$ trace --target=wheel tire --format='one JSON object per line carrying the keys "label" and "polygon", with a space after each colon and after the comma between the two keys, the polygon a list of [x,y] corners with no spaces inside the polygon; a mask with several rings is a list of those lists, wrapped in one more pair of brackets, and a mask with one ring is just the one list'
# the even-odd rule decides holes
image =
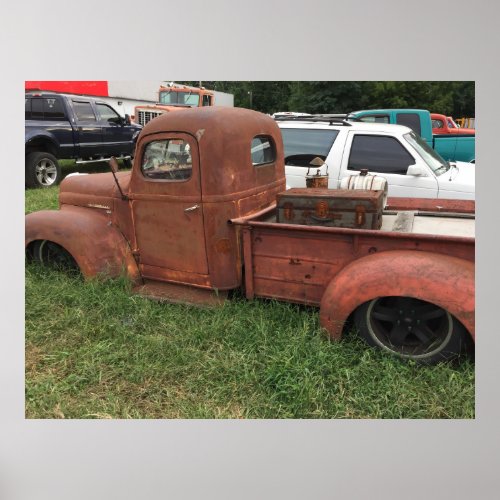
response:
{"label": "wheel tire", "polygon": [[369,345],[380,348],[402,359],[410,359],[422,364],[432,364],[454,358],[465,352],[471,347],[472,341],[466,329],[447,311],[435,305],[425,301],[408,297],[383,297],[366,302],[355,311],[354,322],[361,336]]}
{"label": "wheel tire", "polygon": [[35,241],[31,250],[31,256],[33,260],[41,264],[41,265],[65,271],[78,271],[79,268],[74,258],[61,246],[53,242],[46,240]]}
{"label": "wheel tire", "polygon": [[61,180],[61,170],[56,157],[50,153],[44,152],[32,152],[26,156],[25,165],[25,183],[28,188],[47,188],[58,184]]}

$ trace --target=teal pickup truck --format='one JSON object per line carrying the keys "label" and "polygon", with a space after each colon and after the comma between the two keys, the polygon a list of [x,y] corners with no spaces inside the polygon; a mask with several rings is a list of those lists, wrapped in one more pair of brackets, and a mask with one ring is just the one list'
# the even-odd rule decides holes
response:
{"label": "teal pickup truck", "polygon": [[378,109],[374,110],[366,110],[350,112],[347,119],[366,122],[374,122],[404,125],[412,129],[418,134],[435,150],[447,161],[462,161],[475,163],[475,135],[460,134],[433,135],[432,130],[432,123],[430,112],[426,110],[412,109]]}

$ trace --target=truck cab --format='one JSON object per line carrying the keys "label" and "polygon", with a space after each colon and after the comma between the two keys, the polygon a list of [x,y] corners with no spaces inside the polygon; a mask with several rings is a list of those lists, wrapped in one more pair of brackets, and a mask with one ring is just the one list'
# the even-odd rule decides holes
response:
{"label": "truck cab", "polygon": [[[279,130],[272,118],[244,109],[207,107],[163,115],[145,126],[138,141],[132,171],[116,173],[116,183],[112,173],[74,176],[64,179],[60,189],[60,211],[30,213],[26,236],[28,245],[45,235],[44,239],[64,247],[75,259],[84,275],[94,275],[104,272],[117,275],[125,269],[130,277],[192,284],[198,287],[225,290],[240,286],[241,264],[238,236],[228,225],[226,221],[264,209],[274,202],[277,193],[285,189],[283,149]],[[88,234],[101,234],[97,241],[80,237],[74,232],[83,227]]]}
{"label": "truck cab", "polygon": [[433,134],[438,135],[450,134],[465,135],[475,135],[475,129],[467,128],[462,128],[458,126],[455,122],[452,117],[440,114],[435,113],[431,113],[432,126],[432,130]]}
{"label": "truck cab", "polygon": [[190,108],[214,106],[215,102],[215,98],[213,92],[202,87],[193,87],[177,85],[172,83],[166,86],[161,86],[158,92],[158,103],[154,105],[144,105],[136,106],[134,119],[139,124],[144,125],[152,119],[165,113]]}
{"label": "truck cab", "polygon": [[425,140],[429,146],[435,150],[447,161],[452,161],[475,162],[475,134],[466,133],[437,135],[433,134],[433,123],[431,119],[431,115],[428,110],[416,109],[376,109],[372,110],[365,110],[350,112],[347,119],[358,121],[403,125],[410,128],[417,134]]}

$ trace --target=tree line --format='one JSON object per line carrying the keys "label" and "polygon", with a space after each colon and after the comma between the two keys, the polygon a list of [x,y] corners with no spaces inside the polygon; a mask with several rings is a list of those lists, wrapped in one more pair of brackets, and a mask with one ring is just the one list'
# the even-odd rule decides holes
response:
{"label": "tree line", "polygon": [[356,110],[382,108],[418,108],[455,117],[475,117],[475,88],[474,81],[321,81],[317,82],[305,81],[188,81],[179,83],[195,86],[202,85],[209,89],[234,94],[234,106],[249,108],[269,114],[281,111],[289,111],[313,113],[345,113]]}

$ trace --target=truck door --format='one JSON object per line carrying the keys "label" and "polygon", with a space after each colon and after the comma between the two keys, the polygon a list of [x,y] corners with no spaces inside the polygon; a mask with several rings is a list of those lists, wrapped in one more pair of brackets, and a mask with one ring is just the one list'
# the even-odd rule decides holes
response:
{"label": "truck door", "polygon": [[131,127],[123,125],[123,120],[117,112],[109,105],[102,103],[95,103],[95,105],[99,119],[99,123],[102,129],[103,145],[103,151],[110,156],[114,155],[118,156],[122,154],[130,154],[131,150],[132,136],[134,131]]}
{"label": "truck door", "polygon": [[90,101],[83,99],[72,99],[72,105],[76,121],[75,124],[79,146],[79,150],[78,155],[82,158],[88,158],[94,156],[102,156],[102,133],[100,124],[98,123],[96,115]]}
{"label": "truck door", "polygon": [[129,196],[132,201],[132,212],[134,221],[137,250],[139,254],[141,270],[145,278],[170,280],[205,285],[208,269],[204,229],[203,207],[201,201],[200,163],[197,143],[194,137],[184,133],[169,133],[156,134],[149,136],[139,144],[130,186]]}
{"label": "truck door", "polygon": [[400,197],[438,198],[438,184],[434,175],[430,171],[427,177],[422,176],[406,175],[409,165],[421,165],[425,170],[429,170],[422,159],[414,157],[406,147],[395,137],[389,135],[361,132],[349,132],[343,157],[341,171],[344,177],[358,172],[362,169],[368,169],[369,173],[385,177],[389,186],[388,196]]}

